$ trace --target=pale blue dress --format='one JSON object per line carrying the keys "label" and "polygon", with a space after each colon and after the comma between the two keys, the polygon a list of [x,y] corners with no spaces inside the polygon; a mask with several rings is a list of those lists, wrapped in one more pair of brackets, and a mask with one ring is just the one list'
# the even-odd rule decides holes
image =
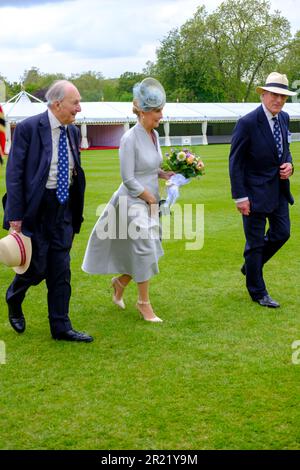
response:
{"label": "pale blue dress", "polygon": [[122,183],[112,197],[93,229],[89,239],[84,258],[82,268],[86,272],[92,274],[106,274],[111,273],[128,274],[137,282],[147,281],[154,275],[159,272],[158,263],[159,258],[163,255],[163,251],[160,239],[159,218],[150,216],[149,205],[137,196],[145,190],[149,190],[159,202],[159,194],[158,173],[162,160],[162,156],[158,141],[158,134],[155,130],[156,146],[141,124],[137,124],[124,134],[121,140],[119,152]]}

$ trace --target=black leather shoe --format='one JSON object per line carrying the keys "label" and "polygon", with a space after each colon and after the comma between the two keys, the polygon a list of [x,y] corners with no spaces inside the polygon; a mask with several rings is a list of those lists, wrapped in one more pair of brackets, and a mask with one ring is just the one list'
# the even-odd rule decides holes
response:
{"label": "black leather shoe", "polygon": [[22,333],[25,331],[26,325],[25,318],[22,311],[21,305],[16,305],[8,304],[8,317],[10,324],[14,330],[18,333]]}
{"label": "black leather shoe", "polygon": [[246,271],[245,264],[243,264],[243,266],[241,268],[241,273],[245,276],[246,275]]}
{"label": "black leather shoe", "polygon": [[52,334],[53,339],[60,340],[72,341],[81,342],[91,342],[93,341],[93,337],[81,332],[78,332],[72,329],[70,330],[53,335]]}
{"label": "black leather shoe", "polygon": [[259,299],[255,299],[254,301],[258,302],[261,306],[273,308],[277,308],[280,307],[280,304],[274,300],[267,294],[268,295],[266,295]]}

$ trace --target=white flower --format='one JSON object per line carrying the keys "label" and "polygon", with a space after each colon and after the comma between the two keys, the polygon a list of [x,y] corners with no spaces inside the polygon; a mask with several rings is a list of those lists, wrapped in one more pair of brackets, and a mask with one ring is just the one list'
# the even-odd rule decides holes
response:
{"label": "white flower", "polygon": [[182,161],[186,160],[186,156],[185,152],[182,151],[178,153],[176,158],[177,158],[178,161]]}

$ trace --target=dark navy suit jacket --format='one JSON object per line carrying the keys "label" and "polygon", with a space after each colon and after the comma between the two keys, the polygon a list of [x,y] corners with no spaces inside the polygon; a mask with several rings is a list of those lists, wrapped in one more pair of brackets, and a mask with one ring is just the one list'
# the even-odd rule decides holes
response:
{"label": "dark navy suit jacket", "polygon": [[[6,173],[6,179],[7,193],[4,198],[5,211],[4,216],[4,228],[9,229],[9,221],[23,220],[22,229],[23,233],[29,236],[34,232],[35,222],[47,181],[52,157],[52,142],[51,129],[47,111],[40,114],[21,121],[16,127],[14,134],[12,146],[9,154]],[[83,213],[85,182],[85,176],[80,162],[79,143],[79,130],[73,125],[69,125],[67,130],[69,141],[75,164],[74,170],[73,183],[70,188],[70,202],[72,214],[72,223],[75,234],[79,232],[83,217]]]}
{"label": "dark navy suit jacket", "polygon": [[293,204],[294,200],[290,192],[290,184],[289,180],[281,180],[279,176],[279,169],[280,165],[286,162],[292,163],[292,157],[289,148],[288,135],[289,117],[287,113],[282,110],[278,115],[283,141],[283,154],[281,159],[279,159],[275,141],[268,121],[262,106],[260,106],[253,111],[243,117],[237,122],[232,135],[231,148],[229,159],[229,167],[232,193],[232,197],[236,199],[244,197],[248,197],[250,202],[252,211],[270,213],[278,207],[280,194],[284,194],[289,203]]}

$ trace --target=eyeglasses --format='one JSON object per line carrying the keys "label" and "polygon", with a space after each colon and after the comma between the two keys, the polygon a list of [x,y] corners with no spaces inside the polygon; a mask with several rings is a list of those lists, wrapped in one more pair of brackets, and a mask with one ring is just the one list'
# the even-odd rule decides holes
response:
{"label": "eyeglasses", "polygon": [[278,98],[284,101],[288,98],[288,96],[283,94],[273,93],[274,92],[269,92],[271,96],[275,99]]}

